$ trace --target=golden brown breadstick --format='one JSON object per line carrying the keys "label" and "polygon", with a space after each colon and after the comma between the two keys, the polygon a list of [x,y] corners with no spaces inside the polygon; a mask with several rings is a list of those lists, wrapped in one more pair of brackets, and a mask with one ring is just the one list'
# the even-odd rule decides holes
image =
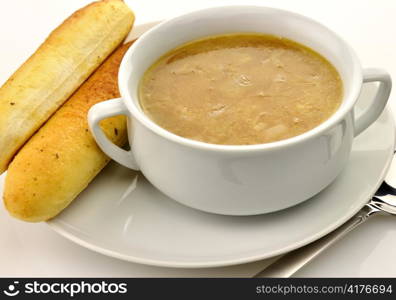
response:
{"label": "golden brown breadstick", "polygon": [[47,39],[27,61],[18,69],[0,89],[0,174],[6,170],[9,163],[17,151],[31,136],[62,104],[88,77],[123,40],[131,29],[134,21],[134,16],[131,10],[126,6],[122,0],[103,0],[91,4],[77,11],[52,32]]}
{"label": "golden brown breadstick", "polygon": [[[76,92],[22,148],[11,163],[8,170],[5,183],[4,202],[7,209],[12,216],[27,221],[35,222],[47,220],[55,216],[65,208],[88,184],[107,163],[109,159],[99,148],[88,129],[87,114],[90,107],[96,103],[113,98],[119,97],[117,82],[117,75],[120,62],[130,44],[119,47]],[[123,145],[126,141],[126,123],[124,115],[103,120],[101,125],[108,137],[117,145]]]}

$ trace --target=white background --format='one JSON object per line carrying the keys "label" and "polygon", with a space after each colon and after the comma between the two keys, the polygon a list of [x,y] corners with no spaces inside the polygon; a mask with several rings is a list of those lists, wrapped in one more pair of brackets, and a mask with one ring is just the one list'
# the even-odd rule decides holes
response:
{"label": "white background", "polygon": [[[263,266],[265,262],[225,268],[195,270],[159,268],[129,263],[106,257],[85,249],[70,242],[52,232],[46,224],[28,224],[10,218],[0,205],[0,277],[9,276],[96,276],[132,277],[139,276],[251,276]],[[217,5],[254,3],[287,9],[312,17],[340,34],[356,51],[364,66],[387,68],[395,81],[396,75],[396,0],[324,0],[320,1],[310,0],[218,1],[201,0],[197,1],[160,0],[126,1],[136,13],[136,24],[167,18],[193,9]],[[353,277],[357,276],[368,277],[396,277],[396,218],[383,216],[374,218],[357,229],[302,270],[295,276]],[[17,68],[39,45],[53,28],[74,11],[92,1],[88,0],[0,0],[0,85],[4,82]],[[390,106],[396,111],[393,95],[390,100]]]}

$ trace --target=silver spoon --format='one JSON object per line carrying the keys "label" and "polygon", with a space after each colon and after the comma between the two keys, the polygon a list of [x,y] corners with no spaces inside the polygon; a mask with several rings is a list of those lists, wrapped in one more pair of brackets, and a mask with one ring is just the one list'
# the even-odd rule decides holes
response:
{"label": "silver spoon", "polygon": [[[316,241],[305,246],[290,252],[280,258],[265,269],[254,276],[255,277],[277,277],[286,278],[292,275],[315,258],[321,253],[355,228],[362,224],[372,216],[382,213],[383,214],[387,214],[396,215],[396,189],[386,182],[390,182],[389,173],[388,171],[387,177],[370,201],[353,217],[334,231]],[[396,167],[396,160],[392,161],[393,167]]]}

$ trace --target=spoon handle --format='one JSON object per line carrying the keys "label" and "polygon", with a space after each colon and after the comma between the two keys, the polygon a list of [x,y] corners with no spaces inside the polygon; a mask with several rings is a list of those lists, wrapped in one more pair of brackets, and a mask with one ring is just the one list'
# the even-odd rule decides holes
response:
{"label": "spoon handle", "polygon": [[286,254],[265,269],[254,276],[255,278],[266,277],[288,278],[319,255],[321,253],[352,230],[366,221],[372,215],[380,211],[379,209],[373,206],[371,202],[363,207],[357,214],[331,233],[330,233],[316,241]]}

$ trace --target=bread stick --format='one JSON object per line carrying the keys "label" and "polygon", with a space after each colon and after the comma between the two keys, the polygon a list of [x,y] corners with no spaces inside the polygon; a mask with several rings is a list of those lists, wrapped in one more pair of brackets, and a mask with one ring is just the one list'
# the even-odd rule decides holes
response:
{"label": "bread stick", "polygon": [[123,40],[129,32],[134,22],[134,16],[131,10],[126,6],[122,0],[103,0],[91,4],[77,11],[52,32],[46,40],[26,62],[18,69],[0,89],[0,174],[6,170],[9,163],[17,151],[62,104],[89,76]]}
{"label": "bread stick", "polygon": [[[5,206],[11,215],[25,221],[35,222],[47,220],[55,216],[71,203],[72,201],[110,160],[100,149],[88,129],[87,114],[90,107],[98,102],[119,97],[117,81],[117,75],[120,62],[130,43],[117,49],[75,93],[21,149],[10,164],[6,177],[4,192],[4,200]],[[118,116],[102,121],[101,126],[109,138],[117,145],[123,145],[127,140],[126,127],[126,121],[124,116]]]}

